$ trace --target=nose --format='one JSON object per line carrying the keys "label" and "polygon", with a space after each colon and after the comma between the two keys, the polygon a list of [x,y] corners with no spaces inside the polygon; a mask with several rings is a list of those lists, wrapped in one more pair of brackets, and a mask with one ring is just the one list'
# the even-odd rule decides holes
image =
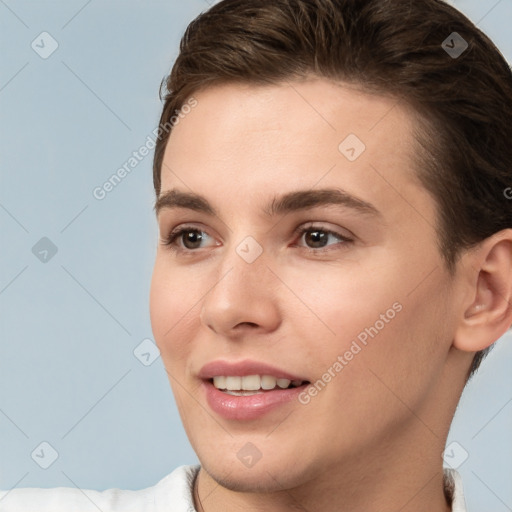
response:
{"label": "nose", "polygon": [[281,319],[278,303],[278,291],[277,286],[279,281],[274,272],[269,268],[265,252],[261,253],[253,262],[245,257],[242,243],[237,252],[234,247],[225,257],[215,273],[215,281],[203,299],[200,317],[201,323],[220,336],[232,338],[243,336],[244,333],[263,333],[273,331],[279,327]]}

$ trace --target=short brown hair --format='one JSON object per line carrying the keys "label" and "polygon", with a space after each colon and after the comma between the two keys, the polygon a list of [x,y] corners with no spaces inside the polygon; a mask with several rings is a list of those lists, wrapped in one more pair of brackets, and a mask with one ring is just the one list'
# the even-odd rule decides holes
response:
{"label": "short brown hair", "polygon": [[[491,40],[458,10],[439,0],[222,0],[191,22],[182,38],[179,54],[170,74],[161,84],[160,97],[165,101],[159,125],[165,125],[193,93],[212,85],[233,82],[256,84],[275,84],[312,75],[356,85],[369,92],[391,95],[413,108],[418,113],[417,146],[418,177],[434,199],[438,207],[436,227],[439,249],[452,276],[459,253],[501,230],[512,227],[512,204],[504,192],[512,183],[512,74],[509,65]],[[153,176],[156,195],[160,195],[163,154],[171,129],[156,141]],[[492,346],[476,353],[467,377],[471,377]],[[469,45],[459,56],[450,54],[449,47],[455,47],[455,42]]]}

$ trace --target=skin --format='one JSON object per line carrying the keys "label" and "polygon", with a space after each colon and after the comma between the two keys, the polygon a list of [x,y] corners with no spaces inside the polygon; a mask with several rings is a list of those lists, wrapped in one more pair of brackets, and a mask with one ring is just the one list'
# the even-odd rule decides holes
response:
{"label": "skin", "polygon": [[[178,225],[189,224],[203,232],[203,244],[184,246],[183,236],[175,244],[188,254],[174,252],[159,242],[151,285],[150,306],[152,327],[187,435],[201,462],[195,508],[207,511],[283,511],[287,510],[372,512],[402,511],[450,511],[443,494],[442,457],[448,431],[474,353],[496,341],[512,323],[510,310],[512,230],[504,230],[464,254],[452,279],[436,246],[435,201],[414,177],[413,113],[390,98],[363,93],[350,86],[313,78],[303,81],[271,86],[223,84],[195,93],[198,104],[173,130],[166,149],[162,171],[162,193],[173,188],[204,195],[220,213],[217,217],[182,209],[162,209],[158,215],[160,239]],[[316,382],[350,346],[359,333],[374,323],[397,301],[403,308],[306,406],[294,401],[252,421],[227,420],[210,410],[196,374],[204,364],[215,359],[264,361]],[[373,204],[383,214],[380,220],[342,207],[318,207],[273,218],[264,217],[260,210],[276,194],[302,189],[316,189],[337,186]],[[324,249],[306,234],[293,236],[294,229],[311,221],[355,240],[348,243],[330,235]],[[349,133],[357,134],[367,149],[352,163],[337,148]],[[250,265],[236,253],[236,248],[246,236],[254,237],[264,252]],[[249,469],[236,456],[247,442],[254,443],[263,457]]]}

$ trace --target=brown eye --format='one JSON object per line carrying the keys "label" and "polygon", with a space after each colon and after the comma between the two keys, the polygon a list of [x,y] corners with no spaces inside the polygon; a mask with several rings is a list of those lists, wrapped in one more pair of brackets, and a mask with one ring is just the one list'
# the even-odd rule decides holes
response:
{"label": "brown eye", "polygon": [[321,248],[325,246],[328,240],[329,236],[327,232],[321,230],[315,229],[316,230],[310,229],[305,232],[305,239],[306,243],[311,244],[313,248]]}
{"label": "brown eye", "polygon": [[195,251],[200,248],[200,244],[209,236],[204,231],[197,228],[185,226],[174,230],[170,233],[166,239],[161,242],[166,246],[177,252]]}
{"label": "brown eye", "polygon": [[188,249],[198,249],[197,245],[200,244],[203,239],[202,232],[198,230],[185,229],[181,231],[180,235],[184,245]]}
{"label": "brown eye", "polygon": [[[353,240],[337,232],[318,226],[307,226],[300,229],[299,230],[300,239],[304,238],[306,245],[306,250],[313,252],[321,252],[331,249],[323,249],[325,247],[341,245],[345,245]],[[340,244],[331,244],[327,245],[330,237],[337,239],[343,243]]]}

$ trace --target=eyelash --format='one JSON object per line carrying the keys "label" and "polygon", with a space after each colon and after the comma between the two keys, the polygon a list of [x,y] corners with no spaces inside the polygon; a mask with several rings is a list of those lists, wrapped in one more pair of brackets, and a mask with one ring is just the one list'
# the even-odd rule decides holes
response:
{"label": "eyelash", "polygon": [[[189,255],[197,252],[201,249],[184,249],[177,246],[175,241],[185,233],[190,232],[201,233],[205,233],[204,231],[192,226],[182,226],[173,230],[165,239],[161,240],[162,244],[167,247],[172,251],[176,253],[183,253]],[[337,232],[327,229],[320,225],[307,225],[309,226],[299,227],[294,231],[293,235],[302,238],[303,235],[308,232],[319,231],[336,237],[343,241],[343,245],[353,242],[353,239],[347,237]],[[313,253],[320,254],[328,252],[334,249],[324,248],[317,249],[306,247],[299,247],[309,253]]]}

